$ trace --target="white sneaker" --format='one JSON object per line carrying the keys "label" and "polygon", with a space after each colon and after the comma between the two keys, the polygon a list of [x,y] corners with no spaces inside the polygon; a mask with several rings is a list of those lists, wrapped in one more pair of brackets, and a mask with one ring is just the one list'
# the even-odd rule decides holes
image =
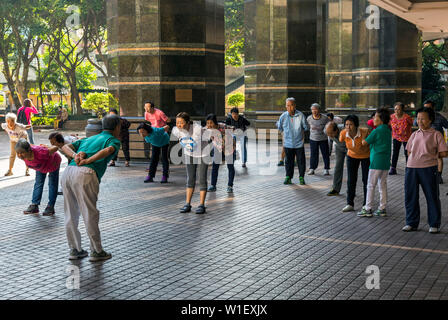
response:
{"label": "white sneaker", "polygon": [[314,175],[315,171],[314,173],[314,169],[309,169],[308,173],[306,174],[310,175]]}
{"label": "white sneaker", "polygon": [[438,233],[439,232],[439,228],[431,227],[429,229],[429,233]]}
{"label": "white sneaker", "polygon": [[327,170],[326,168],[323,172],[325,176],[326,176],[330,175],[328,168]]}
{"label": "white sneaker", "polygon": [[349,212],[354,211],[354,207],[350,205],[346,205],[342,210],[342,212]]}
{"label": "white sneaker", "polygon": [[406,232],[415,231],[418,229],[416,228],[414,228],[409,225],[405,225],[402,229],[402,231]]}

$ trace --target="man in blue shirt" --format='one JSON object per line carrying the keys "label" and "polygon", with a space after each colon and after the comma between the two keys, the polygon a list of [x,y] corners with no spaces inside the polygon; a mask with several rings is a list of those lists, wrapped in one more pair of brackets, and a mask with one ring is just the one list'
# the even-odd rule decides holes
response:
{"label": "man in blue shirt", "polygon": [[103,132],[85,139],[79,140],[71,144],[67,144],[62,147],[62,151],[73,159],[69,164],[65,170],[62,177],[62,184],[64,199],[65,223],[68,242],[71,249],[69,259],[74,260],[83,258],[88,255],[86,251],[81,248],[81,235],[78,229],[79,216],[82,214],[90,241],[91,253],[89,261],[93,262],[106,260],[112,258],[111,254],[104,251],[102,247],[99,226],[99,212],[96,206],[99,190],[99,185],[102,177],[106,171],[108,162],[114,158],[120,149],[120,140],[119,140],[121,124],[120,118],[116,115],[108,115],[102,119]]}
{"label": "man in blue shirt", "polygon": [[283,144],[286,156],[285,161],[286,176],[284,184],[291,184],[294,172],[294,160],[297,159],[299,171],[299,182],[301,186],[305,184],[304,176],[305,174],[306,163],[304,147],[304,140],[305,138],[304,131],[309,130],[307,122],[304,114],[296,109],[296,103],[295,98],[286,98],[286,109],[288,110],[281,115],[277,123],[277,127],[280,132],[283,132],[284,137]]}

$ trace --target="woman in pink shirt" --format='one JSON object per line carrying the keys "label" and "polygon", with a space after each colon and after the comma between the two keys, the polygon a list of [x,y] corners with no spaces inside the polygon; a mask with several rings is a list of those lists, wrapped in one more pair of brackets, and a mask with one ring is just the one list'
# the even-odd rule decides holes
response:
{"label": "woman in pink shirt", "polygon": [[400,102],[396,102],[394,106],[394,114],[391,115],[390,124],[392,129],[393,147],[393,151],[391,167],[388,175],[397,175],[396,168],[399,156],[399,152],[402,144],[403,144],[404,153],[407,163],[408,157],[406,148],[407,142],[411,136],[412,132],[413,119],[408,115],[404,111],[404,104]]}
{"label": "woman in pink shirt", "polygon": [[435,113],[433,109],[429,108],[422,108],[417,111],[417,121],[419,129],[413,133],[409,139],[406,147],[409,155],[405,177],[405,193],[406,225],[401,229],[406,232],[417,230],[420,219],[419,192],[419,185],[421,185],[427,202],[429,233],[438,233],[440,228],[441,220],[441,204],[439,194],[438,171],[438,158],[448,157],[448,147],[441,133],[430,126],[435,118]]}
{"label": "woman in pink shirt", "polygon": [[39,206],[41,201],[43,189],[47,173],[49,174],[49,202],[43,214],[45,216],[51,216],[55,214],[54,207],[57,196],[58,189],[59,171],[61,160],[61,156],[57,153],[55,149],[50,150],[44,146],[31,146],[25,139],[19,139],[15,147],[18,158],[22,159],[29,168],[36,170],[36,176],[32,198],[32,203],[24,213],[25,214],[30,214],[39,213]]}
{"label": "woman in pink shirt", "polygon": [[153,102],[147,101],[144,106],[145,110],[145,120],[150,122],[152,127],[161,128],[165,126],[170,122],[170,118],[166,116],[164,112],[156,108],[155,107]]}
{"label": "woman in pink shirt", "polygon": [[30,126],[30,127],[27,131],[29,140],[31,144],[34,144],[34,139],[32,126],[31,119],[31,113],[36,114],[40,113],[38,111],[30,99],[25,99],[22,107],[18,109],[17,114],[18,119],[20,119],[19,115],[22,110],[25,114],[26,118],[26,123],[21,123],[25,125]]}

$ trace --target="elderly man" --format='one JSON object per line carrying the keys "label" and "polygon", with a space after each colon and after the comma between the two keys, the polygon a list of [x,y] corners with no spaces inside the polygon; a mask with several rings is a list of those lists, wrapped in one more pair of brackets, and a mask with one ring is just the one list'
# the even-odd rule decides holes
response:
{"label": "elderly man", "polygon": [[286,109],[288,110],[281,115],[277,123],[277,127],[280,132],[283,132],[284,137],[283,144],[286,156],[286,161],[285,165],[286,173],[286,177],[283,184],[291,184],[294,172],[294,160],[297,159],[299,171],[299,181],[300,185],[305,185],[304,177],[306,168],[306,163],[304,147],[304,131],[308,130],[308,126],[304,114],[296,109],[296,102],[294,98],[286,98]]}
{"label": "elderly man", "polygon": [[92,262],[110,259],[112,255],[104,251],[102,247],[99,226],[99,212],[96,206],[99,190],[100,181],[106,170],[108,162],[115,157],[120,148],[120,140],[118,140],[120,133],[121,123],[120,118],[116,115],[109,115],[103,118],[102,123],[103,133],[62,146],[63,152],[70,155],[73,159],[66,168],[62,177],[62,185],[64,197],[64,202],[66,233],[70,250],[69,260],[75,260],[83,258],[88,255],[86,251],[81,248],[81,235],[78,229],[79,216],[82,214],[90,242],[91,251],[90,260]]}
{"label": "elderly man", "polygon": [[330,121],[327,116],[320,114],[320,105],[316,103],[312,103],[311,110],[312,114],[306,119],[310,127],[310,150],[311,154],[309,175],[313,175],[315,171],[318,166],[319,158],[319,148],[320,148],[322,155],[324,163],[324,175],[329,175],[330,163],[329,151],[328,138],[324,131],[325,125]]}
{"label": "elderly man", "polygon": [[51,151],[47,148],[43,146],[30,145],[25,139],[19,139],[15,146],[15,150],[18,158],[22,159],[28,167],[36,170],[36,175],[31,204],[24,212],[24,214],[32,214],[39,213],[39,207],[47,174],[49,174],[49,180],[48,184],[49,188],[49,201],[47,206],[43,213],[44,216],[51,216],[55,214],[54,206],[56,201],[59,177],[59,170],[61,161],[61,157],[55,150]]}
{"label": "elderly man", "polygon": [[325,126],[325,131],[328,137],[332,143],[334,142],[336,146],[335,151],[336,157],[336,161],[333,180],[333,185],[331,191],[327,193],[327,196],[334,196],[339,195],[341,189],[343,177],[344,162],[346,156],[347,150],[345,142],[340,142],[339,140],[340,132],[344,129],[344,125],[331,121]]}

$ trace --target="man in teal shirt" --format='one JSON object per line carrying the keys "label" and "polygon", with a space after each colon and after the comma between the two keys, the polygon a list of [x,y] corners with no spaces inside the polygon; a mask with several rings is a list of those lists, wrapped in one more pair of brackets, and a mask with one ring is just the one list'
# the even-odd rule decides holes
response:
{"label": "man in teal shirt", "polygon": [[377,184],[379,185],[380,199],[380,204],[377,211],[375,213],[376,216],[386,216],[387,192],[387,183],[388,171],[390,167],[392,136],[391,130],[388,125],[390,120],[390,111],[386,108],[379,108],[376,113],[374,119],[374,126],[376,127],[363,142],[363,145],[369,144],[370,148],[370,163],[367,190],[366,203],[362,210],[356,215],[363,217],[371,217],[375,190]]}
{"label": "man in teal shirt", "polygon": [[108,162],[114,158],[120,149],[120,141],[118,140],[121,125],[120,118],[116,115],[108,115],[102,119],[103,133],[84,139],[76,141],[72,144],[67,144],[62,147],[63,152],[71,156],[72,160],[64,171],[62,178],[62,184],[64,199],[64,204],[66,233],[70,249],[69,260],[75,260],[83,258],[87,256],[87,251],[83,250],[81,244],[81,236],[78,228],[79,216],[82,214],[85,224],[87,233],[90,239],[91,254],[89,260],[93,262],[110,259],[112,255],[104,251],[102,247],[99,226],[99,212],[96,206],[99,190],[100,181],[106,170]]}

